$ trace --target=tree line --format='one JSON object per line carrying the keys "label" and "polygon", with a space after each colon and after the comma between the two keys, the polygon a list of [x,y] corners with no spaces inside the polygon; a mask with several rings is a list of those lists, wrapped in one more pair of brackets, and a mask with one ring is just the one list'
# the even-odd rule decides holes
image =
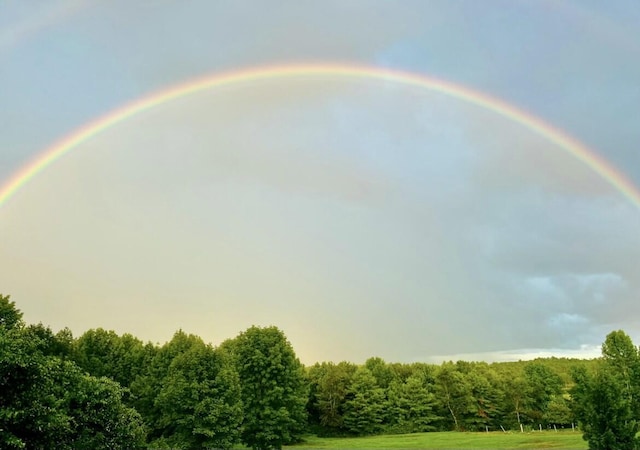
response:
{"label": "tree line", "polygon": [[547,358],[524,362],[493,363],[458,361],[439,364],[413,363],[390,363],[373,356],[363,364],[322,362],[304,368],[284,334],[276,327],[252,327],[215,347],[196,336],[179,330],[163,345],[145,343],[131,334],[120,334],[100,328],[89,330],[75,339],[67,328],[55,333],[43,324],[25,324],[19,311],[9,297],[0,295],[0,447],[9,449],[158,448],[230,448],[240,442],[254,449],[270,449],[301,441],[306,433],[339,436],[455,430],[462,431],[518,431],[580,427],[591,449],[635,448],[640,414],[640,355],[630,338],[623,331],[610,332],[603,345],[603,357],[592,360]]}

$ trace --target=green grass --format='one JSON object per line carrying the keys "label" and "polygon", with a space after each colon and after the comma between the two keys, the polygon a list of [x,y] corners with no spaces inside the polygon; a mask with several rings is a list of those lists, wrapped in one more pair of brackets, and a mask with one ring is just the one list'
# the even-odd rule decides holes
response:
{"label": "green grass", "polygon": [[478,448],[508,448],[513,449],[538,448],[579,449],[588,449],[587,443],[582,438],[582,432],[566,431],[545,431],[541,432],[511,432],[507,433],[499,432],[437,432],[396,435],[386,435],[352,438],[321,438],[314,436],[305,437],[305,442],[294,446],[285,447],[291,449],[320,448],[410,448],[435,449]]}

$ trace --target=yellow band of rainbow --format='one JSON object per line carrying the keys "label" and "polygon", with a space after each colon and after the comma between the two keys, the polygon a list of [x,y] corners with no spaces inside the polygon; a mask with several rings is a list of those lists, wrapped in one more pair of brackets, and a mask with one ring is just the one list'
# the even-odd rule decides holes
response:
{"label": "yellow band of rainbow", "polygon": [[84,126],[38,154],[33,160],[18,171],[0,188],[0,207],[31,179],[58,159],[94,136],[131,117],[169,101],[206,90],[234,84],[270,79],[282,79],[309,76],[324,76],[354,78],[366,78],[397,83],[438,92],[492,111],[540,135],[564,150],[589,167],[640,209],[640,191],[628,178],[594,151],[566,133],[538,118],[496,98],[450,82],[433,78],[420,74],[367,66],[361,66],[333,63],[294,64],[258,67],[216,74],[187,82],[136,100]]}

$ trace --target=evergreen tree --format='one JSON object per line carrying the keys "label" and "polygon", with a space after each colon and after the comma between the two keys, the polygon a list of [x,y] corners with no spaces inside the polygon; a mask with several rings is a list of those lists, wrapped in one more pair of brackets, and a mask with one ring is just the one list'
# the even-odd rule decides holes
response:
{"label": "evergreen tree", "polygon": [[345,410],[343,419],[346,430],[351,433],[359,435],[373,434],[381,431],[384,417],[384,409],[385,397],[384,390],[377,385],[376,379],[367,367],[359,367],[354,374],[347,395],[347,399],[345,402]]}

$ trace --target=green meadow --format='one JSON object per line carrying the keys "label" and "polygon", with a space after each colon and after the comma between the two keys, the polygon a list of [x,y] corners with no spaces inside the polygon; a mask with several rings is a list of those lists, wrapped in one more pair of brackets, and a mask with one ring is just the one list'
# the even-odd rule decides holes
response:
{"label": "green meadow", "polygon": [[541,432],[506,432],[435,432],[398,435],[385,435],[351,438],[322,438],[314,436],[306,436],[304,442],[297,445],[285,447],[292,449],[321,448],[351,448],[355,449],[376,448],[411,448],[432,449],[503,448],[520,449],[531,448],[584,449],[588,448],[587,442],[583,440],[581,432],[567,431],[545,431]]}

